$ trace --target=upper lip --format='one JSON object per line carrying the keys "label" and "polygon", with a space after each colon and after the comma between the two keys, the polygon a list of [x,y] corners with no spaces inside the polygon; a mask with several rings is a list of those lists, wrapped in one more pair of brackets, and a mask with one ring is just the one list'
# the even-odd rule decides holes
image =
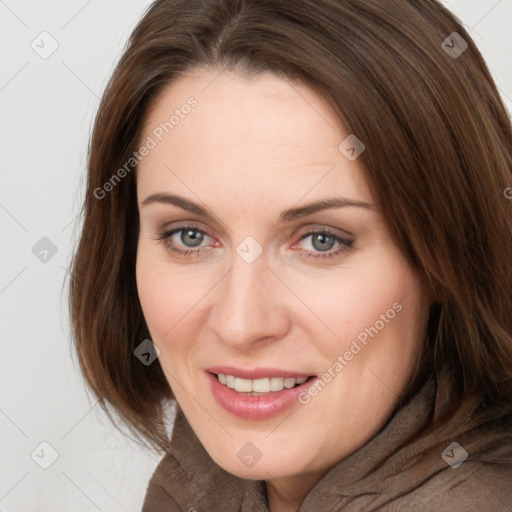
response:
{"label": "upper lip", "polygon": [[259,367],[261,368],[247,369],[238,368],[227,366],[213,366],[205,369],[211,373],[229,375],[240,378],[253,380],[268,377],[272,377],[291,378],[296,377],[300,378],[313,376],[314,374],[288,370],[273,368]]}

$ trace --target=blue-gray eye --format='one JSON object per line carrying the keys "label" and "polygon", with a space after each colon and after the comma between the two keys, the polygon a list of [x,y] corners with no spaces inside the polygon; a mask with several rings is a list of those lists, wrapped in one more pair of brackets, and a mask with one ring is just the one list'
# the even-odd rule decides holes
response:
{"label": "blue-gray eye", "polygon": [[185,246],[191,247],[195,247],[201,244],[204,239],[204,233],[196,229],[182,229],[180,239]]}
{"label": "blue-gray eye", "polygon": [[327,251],[331,250],[336,242],[335,238],[333,236],[327,235],[324,233],[315,233],[312,239],[312,244],[314,248],[320,251]]}

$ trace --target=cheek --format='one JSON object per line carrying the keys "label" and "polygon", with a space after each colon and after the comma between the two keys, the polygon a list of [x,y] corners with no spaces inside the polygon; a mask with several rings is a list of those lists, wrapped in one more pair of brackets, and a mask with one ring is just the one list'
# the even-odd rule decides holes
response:
{"label": "cheek", "polygon": [[144,258],[143,254],[137,258],[136,275],[137,287],[139,298],[145,319],[152,336],[159,339],[166,326],[169,330],[172,320],[171,315],[174,310],[173,299],[173,295],[166,292],[168,285],[166,281],[166,276],[161,274],[158,270],[151,262]]}
{"label": "cheek", "polygon": [[151,334],[157,344],[161,344],[174,331],[174,327],[186,314],[197,295],[194,289],[198,285],[192,280],[186,280],[177,272],[170,272],[170,264],[161,257],[156,255],[154,250],[145,247],[141,244],[137,255],[136,272],[137,287],[139,298],[145,319]]}
{"label": "cheek", "polygon": [[383,407],[401,394],[408,381],[413,370],[422,345],[428,312],[422,299],[415,279],[406,279],[404,275],[400,287],[396,285],[383,295],[381,301],[376,301],[372,304],[366,303],[372,314],[359,316],[357,328],[352,329],[351,336],[346,342],[346,360],[351,359],[344,370],[345,376],[357,384],[358,394],[361,400],[370,403],[378,397]]}
{"label": "cheek", "polygon": [[197,351],[197,347],[190,343],[190,339],[195,339],[197,328],[201,323],[197,321],[199,285],[197,281],[186,279],[177,272],[171,272],[169,262],[159,262],[157,256],[146,257],[145,251],[138,253],[136,269],[136,277],[138,293],[144,317],[150,334],[150,338],[160,351],[159,362],[171,389],[176,397],[181,397],[181,386],[177,383],[183,383],[187,382],[186,387],[190,390],[194,390],[194,384],[187,381],[187,369],[188,361],[194,359],[193,354]]}
{"label": "cheek", "polygon": [[199,331],[205,323],[207,303],[206,295],[216,282],[207,275],[200,276],[198,272],[187,269],[178,269],[167,260],[165,253],[150,247],[145,247],[141,244],[137,255],[136,272],[136,279],[139,298],[144,317],[150,333],[151,338],[161,351],[160,360],[169,369],[174,367],[173,363],[186,355],[188,357],[198,351],[198,345],[190,341],[199,339]]}
{"label": "cheek", "polygon": [[[406,293],[407,284],[392,272],[382,273],[382,265],[373,266],[366,264],[356,268],[341,269],[337,276],[330,275],[324,280],[308,280],[296,281],[302,296],[309,309],[315,313],[318,326],[327,337],[333,339],[336,350],[342,349],[360,334],[363,340],[366,332],[378,322],[379,331],[387,329],[388,322],[382,330],[381,314],[386,320],[393,319],[399,316],[393,306],[396,302],[400,302]],[[326,325],[330,331],[330,336],[327,330]]]}
{"label": "cheek", "polygon": [[331,331],[330,341],[318,348],[329,361],[335,362],[339,355],[346,355],[347,366],[344,373],[356,375],[363,368],[383,369],[386,375],[393,377],[390,381],[395,382],[393,371],[407,370],[413,363],[422,342],[422,335],[428,312],[422,300],[422,291],[418,279],[399,254],[389,250],[389,257],[373,261],[366,260],[360,268],[354,267],[343,271],[338,279],[324,283],[323,293],[318,293],[318,288],[312,288],[312,284],[304,282],[305,297],[311,308]]}

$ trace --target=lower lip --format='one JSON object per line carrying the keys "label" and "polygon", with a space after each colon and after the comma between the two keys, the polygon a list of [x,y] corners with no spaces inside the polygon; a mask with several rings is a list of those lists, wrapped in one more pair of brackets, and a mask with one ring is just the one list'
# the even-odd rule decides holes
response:
{"label": "lower lip", "polygon": [[281,391],[267,394],[257,395],[250,395],[239,393],[223,384],[221,384],[216,375],[207,372],[207,377],[210,382],[210,388],[214,397],[220,406],[230,413],[239,417],[250,419],[264,419],[272,417],[286,410],[299,403],[298,396],[310,387],[314,378],[310,378],[300,385],[293,388],[286,388]]}

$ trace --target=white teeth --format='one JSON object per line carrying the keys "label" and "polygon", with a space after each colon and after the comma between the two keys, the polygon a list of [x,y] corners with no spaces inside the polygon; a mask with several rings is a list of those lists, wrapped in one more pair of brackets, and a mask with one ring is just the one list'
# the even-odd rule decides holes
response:
{"label": "white teeth", "polygon": [[289,389],[306,381],[308,377],[294,378],[271,377],[252,380],[248,379],[245,379],[219,373],[217,377],[220,382],[230,388],[241,393],[249,393],[253,392],[258,393],[265,393],[281,391],[285,388]]}
{"label": "white teeth", "polygon": [[283,389],[284,385],[284,379],[278,377],[274,377],[270,379],[270,390],[273,391],[279,391]]}
{"label": "white teeth", "polygon": [[295,378],[287,378],[285,379],[284,380],[284,386],[287,388],[292,388],[295,384]]}
{"label": "white teeth", "polygon": [[264,378],[260,379],[257,379],[252,381],[252,391],[255,392],[266,392],[270,390],[269,378]]}
{"label": "white teeth", "polygon": [[225,375],[225,385],[233,389],[235,388],[235,377],[230,375]]}
{"label": "white teeth", "polygon": [[239,378],[235,378],[235,390],[238,392],[252,392],[252,381],[247,379]]}

